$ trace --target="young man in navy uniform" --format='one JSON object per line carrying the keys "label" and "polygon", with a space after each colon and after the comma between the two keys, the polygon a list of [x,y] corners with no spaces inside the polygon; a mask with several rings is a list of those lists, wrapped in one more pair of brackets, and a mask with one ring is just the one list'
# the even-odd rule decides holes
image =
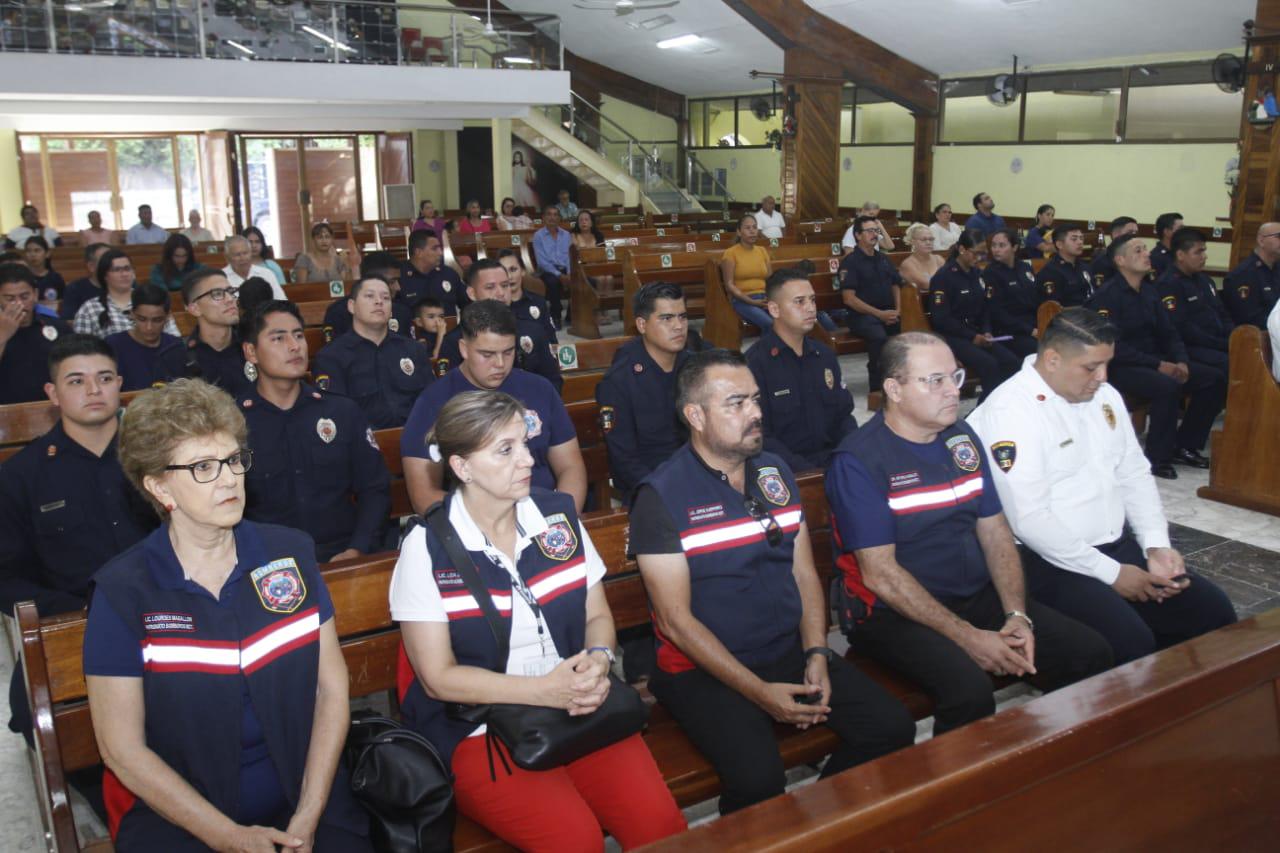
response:
{"label": "young man in navy uniform", "polygon": [[638,335],[619,348],[610,367],[595,389],[599,424],[606,445],[613,486],[626,505],[630,503],[631,494],[640,481],[675,452],[687,440],[675,410],[675,374],[693,352],[701,348],[701,339],[690,333],[684,293],[679,285],[655,281],[642,287],[633,298]]}
{"label": "young man in navy uniform", "polygon": [[326,346],[315,357],[313,374],[319,389],[345,395],[358,403],[374,430],[402,426],[417,397],[433,378],[428,355],[422,347],[408,337],[390,332],[389,325],[392,315],[392,298],[389,285],[378,277],[363,278],[353,286],[349,301],[349,310],[353,318],[353,329]]}
{"label": "young man in navy uniform", "polygon": [[[105,341],[92,336],[67,333],[52,345],[46,368],[51,378],[44,391],[59,410],[60,420],[48,433],[34,440],[0,467],[0,607],[11,616],[16,603],[33,599],[42,616],[80,610],[87,602],[90,577],[106,562],[139,540],[157,525],[157,517],[125,479],[116,455],[117,414],[120,404],[120,382],[114,355]],[[11,729],[30,737],[31,723],[19,664],[10,688]]]}
{"label": "young man in navy uniform", "polygon": [[855,649],[900,672],[925,689],[935,699],[935,736],[995,712],[991,675],[1026,677],[1041,690],[1053,690],[1108,668],[1113,660],[1108,644],[1096,631],[1026,597],[1020,558],[976,434],[957,416],[963,373],[945,342],[934,334],[915,332],[899,336],[885,349],[885,407],[841,444],[828,467],[825,486],[832,513],[841,579],[832,587],[842,626]]}
{"label": "young man in navy uniform", "polygon": [[841,739],[822,773],[824,778],[913,743],[913,720],[898,700],[827,647],[828,612],[816,570],[796,480],[783,459],[763,450],[763,423],[757,386],[741,353],[718,349],[695,354],[682,367],[677,380],[677,411],[690,430],[690,441],[641,483],[630,514],[630,550],[636,555],[652,605],[658,648],[650,689],[715,768],[722,784],[719,812],[727,814],[784,792],[784,770],[774,736],[774,722],[805,728],[826,723]]}
{"label": "young man in navy uniform", "polygon": [[[1131,235],[1117,240],[1108,248],[1119,272],[1098,291],[1087,305],[1117,326],[1120,332],[1109,374],[1111,383],[1122,392],[1150,402],[1150,414],[1145,451],[1156,477],[1176,479],[1175,463],[1198,468],[1209,468],[1209,461],[1201,455],[1214,421],[1225,405],[1227,377],[1223,371],[1191,359],[1166,307],[1161,302],[1156,285],[1149,280],[1150,260],[1144,241]],[[1183,393],[1190,393],[1190,401],[1180,426],[1178,419]]]}
{"label": "young man in navy uniform", "polygon": [[[1182,556],[1172,546],[1158,491],[1126,410],[1122,395],[1106,382],[1107,364],[1114,355],[1118,329],[1091,310],[1073,307],[1057,315],[1047,327],[1038,354],[1027,359],[1018,375],[1000,388],[968,417],[996,469],[992,475],[1013,534],[1022,542],[1028,591],[1035,599],[1097,630],[1108,640],[1118,665],[1237,621],[1230,599],[1207,578],[1187,573]],[[1184,229],[1174,236],[1175,252]]]}
{"label": "young man in navy uniform", "polygon": [[426,438],[444,404],[459,392],[482,390],[501,390],[526,404],[529,449],[534,458],[533,485],[571,494],[579,511],[585,502],[587,487],[586,469],[573,424],[557,391],[545,378],[516,368],[517,323],[508,306],[499,300],[486,299],[468,304],[460,318],[462,363],[435,382],[415,403],[402,432],[401,451],[407,489],[415,512],[421,513],[444,497],[443,466],[429,457]]}
{"label": "young man in navy uniform", "polygon": [[1150,264],[1153,271],[1153,278],[1159,277],[1172,262],[1172,254],[1170,248],[1172,237],[1177,231],[1183,227],[1183,215],[1174,211],[1157,216],[1154,227],[1157,243],[1149,252]]}
{"label": "young man in navy uniform", "polygon": [[1280,240],[1280,222],[1267,222],[1260,226],[1257,233],[1255,250],[1226,276],[1222,298],[1233,320],[1236,325],[1250,324],[1266,330],[1268,316],[1280,296]]}
{"label": "young man in navy uniform", "polygon": [[1186,347],[1190,359],[1220,370],[1225,374],[1228,369],[1228,343],[1234,325],[1219,297],[1213,282],[1204,272],[1207,254],[1205,236],[1196,229],[1184,228],[1174,234],[1171,245],[1174,261],[1156,282],[1157,291]]}
{"label": "young man in navy uniform", "polygon": [[557,334],[546,299],[542,296],[525,289],[523,280],[524,270],[520,262],[520,256],[515,250],[507,248],[500,251],[497,257],[499,262],[507,273],[511,288],[511,307],[518,320],[531,320],[541,323],[548,339],[553,343],[558,343]]}
{"label": "young man in navy uniform", "polygon": [[[541,321],[521,318],[513,311],[517,324],[517,367],[524,371],[536,374],[548,380],[559,393],[563,386],[563,380],[557,359],[553,355]],[[504,265],[493,259],[485,258],[474,261],[468,269],[466,294],[468,301],[494,300],[510,306],[513,289]],[[461,327],[456,327],[445,335],[436,362],[436,374],[440,375],[459,366],[463,358],[459,345],[462,335]]]}
{"label": "young man in navy uniform", "polygon": [[187,312],[197,319],[197,328],[182,347],[171,349],[162,354],[158,363],[168,379],[197,378],[218,386],[234,396],[250,389],[253,380],[246,368],[238,336],[240,313],[237,297],[238,288],[232,287],[221,270],[202,267],[183,276],[182,292]]}
{"label": "young man in navy uniform", "polygon": [[[392,294],[392,311],[388,326],[390,332],[414,338],[412,304],[401,299],[399,285],[400,265],[389,252],[378,251],[367,254],[361,261],[359,274],[360,278],[381,278],[387,282]],[[326,309],[323,322],[324,339],[326,343],[351,330],[352,320],[348,296],[336,298]]]}
{"label": "young man in navy uniform", "polygon": [[[1095,290],[1117,273],[1115,266],[1104,247],[1099,246],[1095,250],[1093,260],[1089,268],[1094,290]],[[1123,236],[1140,232],[1139,225],[1134,217],[1122,216],[1112,221],[1108,227],[1111,242]]]}
{"label": "young man in navy uniform", "polygon": [[401,298],[406,304],[411,306],[424,296],[432,296],[441,302],[449,316],[455,316],[460,308],[466,304],[463,283],[455,271],[443,263],[442,236],[428,229],[411,232],[408,244],[409,260],[402,264],[400,275],[400,288]]}
{"label": "young man in navy uniform", "polygon": [[775,270],[766,282],[765,308],[774,319],[772,329],[764,333],[745,355],[760,392],[766,450],[781,457],[794,472],[825,467],[831,452],[857,424],[852,414],[853,400],[844,383],[836,354],[826,345],[807,336],[817,322],[816,296],[807,274],[799,269]]}
{"label": "young man in navy uniform", "polygon": [[24,264],[0,264],[0,405],[44,400],[44,387],[49,377],[48,370],[49,352],[58,338],[71,333],[70,329],[61,321],[36,312],[37,292],[34,276]]}
{"label": "young man in navy uniform", "polygon": [[844,305],[848,308],[846,321],[850,332],[866,341],[868,349],[868,373],[872,393],[881,389],[880,354],[888,338],[900,330],[899,295],[897,291],[903,280],[890,260],[876,250],[880,234],[872,217],[858,217],[852,226],[857,247],[842,259],[837,275],[839,288]]}
{"label": "young man in navy uniform", "polygon": [[341,560],[380,550],[390,508],[389,473],[361,407],[348,397],[320,392],[302,381],[307,371],[307,347],[300,311],[292,302],[272,301],[259,307],[250,321],[244,344],[246,360],[257,367],[258,378],[254,389],[237,399],[247,423],[255,462],[246,475],[247,502],[246,517],[259,522],[278,524],[303,530],[315,540],[317,561]]}
{"label": "young man in navy uniform", "polygon": [[1052,238],[1056,254],[1046,262],[1035,279],[1041,302],[1053,300],[1066,307],[1083,305],[1095,290],[1091,272],[1081,260],[1084,246],[1083,232],[1077,224],[1061,223],[1054,228]]}

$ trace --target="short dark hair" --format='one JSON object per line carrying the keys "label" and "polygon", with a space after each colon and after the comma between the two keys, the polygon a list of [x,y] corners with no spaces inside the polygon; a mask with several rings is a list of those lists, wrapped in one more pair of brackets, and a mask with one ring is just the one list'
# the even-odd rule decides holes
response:
{"label": "short dark hair", "polygon": [[979,192],[974,195],[972,201],[972,205],[975,210],[979,210],[980,203],[982,198],[988,194],[984,192]]}
{"label": "short dark hair", "polygon": [[439,238],[435,231],[429,228],[412,231],[408,241],[408,254],[411,258],[415,252],[425,249],[430,238]]}
{"label": "short dark hair", "polygon": [[1037,218],[1043,214],[1049,211],[1054,211],[1056,214],[1056,209],[1054,205],[1050,204],[1041,204],[1037,209],[1036,214]]}
{"label": "short dark hair", "polygon": [[1119,237],[1112,241],[1107,250],[1108,257],[1113,260],[1116,256],[1122,252],[1124,247],[1140,236],[1136,234],[1128,234]]}
{"label": "short dark hair", "polygon": [[242,321],[242,331],[250,326],[253,312],[261,305],[274,300],[274,292],[270,283],[258,276],[253,276],[242,282],[237,295],[237,302],[241,311]]}
{"label": "short dark hair", "polygon": [[333,228],[328,222],[318,222],[312,226],[310,234],[314,238],[324,231],[328,231],[331,235],[334,233]]}
{"label": "short dark hair", "polygon": [[693,403],[701,390],[708,371],[715,367],[722,366],[747,368],[748,364],[745,357],[740,351],[720,348],[714,348],[695,353],[689,357],[677,373],[675,405],[679,419],[687,425],[683,410],[686,405]]}
{"label": "short dark hair", "polygon": [[99,251],[110,248],[109,244],[98,242],[88,244],[84,249],[83,258],[86,263],[94,260],[94,255]]}
{"label": "short dark hair", "polygon": [[1052,242],[1055,245],[1066,238],[1068,234],[1075,232],[1083,234],[1083,229],[1078,223],[1070,222],[1055,222],[1052,234]]}
{"label": "short dark hair", "polygon": [[1155,230],[1157,239],[1163,238],[1164,232],[1171,229],[1176,221],[1184,219],[1182,214],[1177,212],[1168,212],[1159,215],[1155,221]]}
{"label": "short dark hair", "polygon": [[1102,344],[1113,344],[1119,339],[1119,330],[1114,324],[1091,309],[1078,306],[1065,309],[1057,314],[1049,323],[1038,345],[1038,351],[1042,353],[1051,348],[1061,352],[1068,348],[1078,348]]}
{"label": "short dark hair", "polygon": [[359,279],[353,284],[347,297],[348,301],[356,299],[366,283],[373,281],[381,282],[390,289],[390,284],[384,277],[374,274],[369,275],[361,275]]}
{"label": "short dark hair", "polygon": [[1,263],[0,268],[0,286],[15,283],[25,283],[33,289],[38,288],[34,274],[25,264],[17,263]]}
{"label": "short dark hair", "polygon": [[912,331],[889,337],[881,353],[881,369],[883,378],[901,381],[913,347],[939,344],[947,346],[946,341],[940,336],[932,332]]}
{"label": "short dark hair", "polygon": [[151,205],[143,203],[139,205],[137,209],[139,212],[143,210],[152,210]]}
{"label": "short dark hair", "polygon": [[131,297],[131,306],[135,309],[141,306],[153,306],[162,307],[167,314],[170,309],[170,297],[168,291],[161,287],[150,282],[141,282],[134,287]]}
{"label": "short dark hair", "polygon": [[947,207],[952,207],[949,203],[944,202],[938,204],[933,208],[933,212],[935,215],[939,213],[942,208]]}
{"label": "short dark hair", "polygon": [[996,230],[989,235],[989,239],[999,235],[1004,236],[1009,242],[1012,247],[1016,248],[1021,245],[1021,239],[1016,229],[1006,228]]}
{"label": "short dark hair", "polygon": [[644,285],[633,295],[633,308],[635,317],[647,319],[655,312],[657,301],[662,299],[671,300],[685,300],[684,290],[678,284],[661,281],[654,281]]}
{"label": "short dark hair", "polygon": [[296,304],[287,300],[270,299],[255,305],[249,317],[242,326],[242,340],[256,345],[260,335],[267,326],[267,316],[278,313],[286,313],[298,320],[301,325],[305,325],[300,310]]}
{"label": "short dark hair", "polygon": [[1129,216],[1120,216],[1113,220],[1108,226],[1109,233],[1113,236],[1129,224],[1136,224],[1138,220]]}
{"label": "short dark hair", "polygon": [[438,299],[430,295],[426,295],[419,298],[412,307],[413,314],[416,315],[419,311],[429,308],[438,308],[443,310],[443,303]]}
{"label": "short dark hair", "polygon": [[1175,232],[1170,241],[1170,251],[1176,255],[1180,251],[1189,251],[1197,244],[1203,244],[1207,242],[1205,235],[1197,229],[1184,227]]}
{"label": "short dark hair", "polygon": [[479,273],[488,270],[499,270],[505,275],[506,271],[497,259],[485,257],[477,259],[468,267],[466,277],[466,283],[469,288],[474,282]]}
{"label": "short dark hair", "polygon": [[[208,267],[200,267],[183,275],[181,289],[184,304],[190,305],[193,291],[203,281],[214,276],[226,278],[225,274],[220,269]],[[102,265],[100,261],[99,266],[100,274]]]}
{"label": "short dark hair", "polygon": [[[361,277],[376,276],[389,269],[398,269],[400,265],[391,253],[384,251],[376,251],[365,255],[360,264],[359,272]],[[423,233],[419,231],[414,233]]]}
{"label": "short dark hair", "polygon": [[517,323],[515,315],[508,306],[497,300],[488,299],[472,302],[461,310],[460,325],[462,336],[468,340],[474,340],[480,333],[488,332],[504,336],[517,337]]}
{"label": "short dark hair", "polygon": [[510,257],[515,257],[519,263],[520,256],[518,251],[510,248],[503,248],[498,253],[496,257],[500,261],[505,258]]}
{"label": "short dark hair", "polygon": [[948,255],[948,260],[955,260],[958,256],[961,248],[965,249],[972,250],[986,242],[987,236],[984,232],[974,229],[965,228],[961,233],[951,248]]}
{"label": "short dark hair", "polygon": [[862,215],[856,217],[853,224],[853,231],[855,235],[860,233],[864,230],[864,226],[868,223],[877,221],[875,217]]}
{"label": "short dark hair", "polygon": [[809,281],[809,274],[804,269],[793,267],[788,267],[776,270],[766,279],[765,294],[766,301],[774,301],[778,292],[787,283],[791,281]]}
{"label": "short dark hair", "polygon": [[50,347],[48,359],[48,370],[51,381],[56,375],[58,366],[65,360],[80,356],[103,356],[110,359],[113,364],[117,364],[117,357],[109,344],[102,338],[87,334],[72,333],[59,336]]}

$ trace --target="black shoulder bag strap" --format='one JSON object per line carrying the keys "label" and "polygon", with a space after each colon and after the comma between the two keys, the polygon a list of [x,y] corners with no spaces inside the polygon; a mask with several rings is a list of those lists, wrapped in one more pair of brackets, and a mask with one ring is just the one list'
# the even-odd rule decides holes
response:
{"label": "black shoulder bag strap", "polygon": [[449,498],[433,505],[426,513],[427,525],[444,547],[452,563],[468,590],[475,599],[493,634],[499,653],[499,665],[494,671],[501,673],[505,672],[509,653],[509,634],[504,629],[496,607],[470,555],[462,545],[448,517]]}

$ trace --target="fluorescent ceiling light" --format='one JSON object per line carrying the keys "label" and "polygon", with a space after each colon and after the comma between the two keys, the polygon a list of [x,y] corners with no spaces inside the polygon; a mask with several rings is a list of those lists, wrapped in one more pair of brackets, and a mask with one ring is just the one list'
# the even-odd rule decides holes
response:
{"label": "fluorescent ceiling light", "polygon": [[333,38],[309,26],[304,25],[299,29],[317,38],[331,46],[335,46],[339,49],[348,52],[355,52],[354,48],[340,42],[335,42]]}
{"label": "fluorescent ceiling light", "polygon": [[530,65],[534,62],[531,58],[523,57],[503,57],[503,61],[509,64],[525,64]]}
{"label": "fluorescent ceiling light", "polygon": [[695,44],[700,41],[700,37],[694,33],[684,35],[660,41],[655,45],[660,49],[665,49],[689,46]]}
{"label": "fluorescent ceiling light", "polygon": [[226,43],[230,46],[250,56],[257,55],[254,51],[247,47],[231,39],[225,39]]}

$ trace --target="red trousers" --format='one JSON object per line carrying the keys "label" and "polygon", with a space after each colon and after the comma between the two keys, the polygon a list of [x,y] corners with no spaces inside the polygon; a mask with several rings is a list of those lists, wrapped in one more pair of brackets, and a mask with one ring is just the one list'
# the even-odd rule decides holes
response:
{"label": "red trousers", "polygon": [[483,736],[467,738],[457,747],[452,760],[457,805],[460,812],[522,851],[553,851],[561,853],[602,850],[604,830],[614,837],[625,851],[686,830],[685,821],[641,736],[637,734],[560,768],[544,771],[526,771],[509,762],[510,775],[495,755],[496,781],[490,777],[490,766]]}

